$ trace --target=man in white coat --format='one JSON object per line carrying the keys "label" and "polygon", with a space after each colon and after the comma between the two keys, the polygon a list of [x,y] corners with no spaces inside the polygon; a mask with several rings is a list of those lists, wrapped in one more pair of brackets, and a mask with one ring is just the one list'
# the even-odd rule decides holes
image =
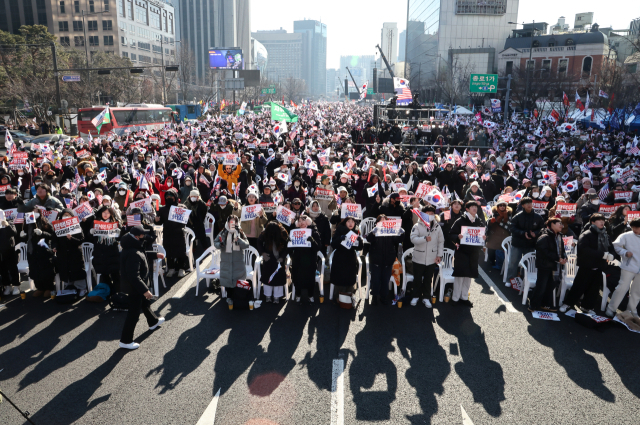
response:
{"label": "man in white coat", "polygon": [[422,296],[422,301],[427,308],[431,308],[430,295],[431,284],[436,266],[442,259],[444,248],[444,234],[436,219],[434,206],[430,205],[423,208],[422,212],[426,213],[430,218],[428,227],[421,219],[412,227],[410,238],[414,246],[413,257],[413,297],[410,304],[415,307]]}
{"label": "man in white coat", "polygon": [[640,217],[632,220],[630,224],[632,231],[621,234],[614,242],[613,246],[616,252],[621,258],[621,278],[614,292],[611,297],[605,313],[610,317],[615,316],[617,308],[628,291],[630,291],[627,309],[634,317],[638,318],[637,307],[640,297]]}

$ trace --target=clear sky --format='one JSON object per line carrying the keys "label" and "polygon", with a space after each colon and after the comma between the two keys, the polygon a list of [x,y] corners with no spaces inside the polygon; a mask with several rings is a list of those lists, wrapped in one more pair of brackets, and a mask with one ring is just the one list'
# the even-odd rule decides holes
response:
{"label": "clear sky", "polygon": [[[327,68],[338,68],[341,55],[365,55],[378,54],[374,46],[380,42],[382,22],[396,22],[400,33],[406,28],[407,10],[407,0],[384,1],[375,0],[252,0],[251,31],[270,30],[282,28],[292,33],[294,20],[311,19],[319,20],[327,24]],[[640,17],[640,7],[635,8],[635,16],[629,13],[632,8],[611,7],[615,3],[622,7],[625,2],[629,7],[639,0],[584,1],[580,0],[519,0],[518,22],[546,22],[553,25],[560,16],[565,16],[567,22],[572,28],[575,14],[583,12],[594,12],[594,21],[602,27],[612,26],[616,29],[628,28],[631,20]]]}

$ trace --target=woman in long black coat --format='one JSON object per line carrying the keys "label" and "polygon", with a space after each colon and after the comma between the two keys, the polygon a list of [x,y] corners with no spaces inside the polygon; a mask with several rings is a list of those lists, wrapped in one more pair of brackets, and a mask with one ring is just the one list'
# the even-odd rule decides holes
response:
{"label": "woman in long black coat", "polygon": [[[353,292],[357,277],[359,267],[358,260],[359,251],[363,246],[363,240],[355,220],[349,217],[345,219],[337,226],[331,242],[331,246],[335,252],[333,256],[331,267],[331,282],[335,287],[335,298],[337,300],[339,292]],[[349,249],[342,244],[350,230],[358,235],[357,239],[353,246]]]}
{"label": "woman in long black coat", "polygon": [[165,201],[166,205],[160,208],[155,219],[156,224],[163,224],[163,246],[166,251],[168,268],[167,277],[171,277],[175,274],[176,267],[179,271],[177,276],[182,277],[185,275],[185,269],[189,268],[187,259],[185,238],[183,230],[186,225],[178,222],[169,220],[170,210],[172,206],[187,208],[182,204],[178,204],[178,195],[176,189],[172,188],[165,193]]}
{"label": "woman in long black coat", "polygon": [[[468,294],[472,278],[478,278],[478,263],[482,246],[460,244],[462,237],[462,226],[486,228],[486,224],[482,217],[482,214],[478,214],[479,206],[476,201],[468,201],[465,205],[465,213],[455,222],[450,231],[449,236],[451,241],[459,245],[454,255],[454,272],[453,270],[454,281],[452,299],[454,302],[471,307],[474,305],[468,299]],[[481,239],[486,240],[486,235]]]}
{"label": "woman in long black coat", "polygon": [[311,247],[301,247],[289,248],[288,252],[291,259],[291,277],[296,289],[296,302],[300,303],[301,299],[302,291],[306,290],[308,294],[309,303],[314,303],[314,288],[316,280],[317,257],[317,253],[321,248],[321,238],[311,218],[303,214],[296,223],[296,228],[300,229],[307,228],[311,230],[311,236],[307,239],[311,243]]}
{"label": "woman in long black coat", "polygon": [[278,303],[280,297],[284,296],[284,286],[286,283],[286,258],[288,249],[287,244],[289,239],[288,233],[280,222],[273,221],[268,223],[264,230],[258,238],[258,251],[262,258],[260,273],[261,275],[260,280],[264,287],[266,302],[271,302]]}
{"label": "woman in long black coat", "polygon": [[192,230],[193,230],[196,237],[194,243],[194,258],[199,258],[202,254],[210,245],[210,241],[206,233],[204,223],[208,211],[206,204],[200,197],[198,191],[191,191],[189,197],[184,201],[184,205],[191,211],[187,225]]}
{"label": "woman in long black coat", "polygon": [[96,211],[94,222],[97,221],[113,223],[114,222],[118,223],[118,231],[115,236],[95,235],[93,227],[90,229],[93,239],[94,246],[92,263],[96,273],[101,275],[99,283],[107,283],[110,287],[112,294],[120,291],[120,253],[118,243],[122,235],[122,227],[114,208],[103,206]]}
{"label": "woman in long black coat", "polygon": [[[84,296],[87,290],[86,275],[84,267],[84,259],[81,245],[85,239],[82,232],[59,237],[55,236],[52,240],[52,247],[56,255],[56,268],[59,274],[63,287],[65,287],[64,283],[71,287],[75,287],[80,291],[80,296]],[[62,213],[62,219],[74,217],[74,212],[70,209],[64,209]]]}
{"label": "woman in long black coat", "polygon": [[51,241],[55,234],[52,226],[49,221],[45,218],[36,210],[34,213],[36,217],[35,223],[28,224],[24,223],[24,229],[21,233],[21,237],[28,237],[27,244],[27,256],[29,267],[29,275],[37,289],[33,293],[34,297],[44,296],[49,297],[51,292],[54,288],[55,268],[54,257],[54,253],[51,247]]}

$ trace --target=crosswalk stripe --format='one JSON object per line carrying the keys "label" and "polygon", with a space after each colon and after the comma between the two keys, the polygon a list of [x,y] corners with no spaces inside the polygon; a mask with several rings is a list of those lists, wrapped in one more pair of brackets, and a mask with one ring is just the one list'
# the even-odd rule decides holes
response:
{"label": "crosswalk stripe", "polygon": [[199,420],[196,425],[212,425],[215,423],[215,419],[216,411],[220,394],[220,390],[219,388],[216,394]]}

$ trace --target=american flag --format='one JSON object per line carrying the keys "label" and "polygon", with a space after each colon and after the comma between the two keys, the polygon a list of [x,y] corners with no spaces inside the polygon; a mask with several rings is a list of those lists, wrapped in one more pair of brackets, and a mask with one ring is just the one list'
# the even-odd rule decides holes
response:
{"label": "american flag", "polygon": [[145,177],[147,180],[147,181],[151,183],[154,179],[155,175],[155,172],[153,164],[151,163],[152,164],[148,164],[146,168]]}
{"label": "american flag", "polygon": [[552,171],[549,171],[547,172],[549,177],[548,176],[549,183],[553,183],[552,184],[557,182],[557,175],[556,173]]}
{"label": "american flag", "polygon": [[401,101],[412,100],[412,94],[410,89],[406,87],[402,87],[404,88],[395,89],[395,91],[397,95],[397,99],[398,103]]}
{"label": "american flag", "polygon": [[435,168],[435,165],[429,160],[428,162],[424,164],[423,168],[426,174],[429,174],[433,172]]}
{"label": "american flag", "polygon": [[631,154],[635,155],[640,153],[640,149],[636,146],[635,145],[627,149],[627,154]]}
{"label": "american flag", "polygon": [[16,217],[14,220],[14,224],[23,224],[24,222],[24,213],[17,213]]}
{"label": "american flag", "polygon": [[598,196],[601,201],[602,201],[605,199],[609,192],[610,192],[608,183],[604,185],[599,192]]}
{"label": "american flag", "polygon": [[137,214],[133,215],[127,215],[127,226],[129,226],[129,227],[141,225],[141,215]]}

